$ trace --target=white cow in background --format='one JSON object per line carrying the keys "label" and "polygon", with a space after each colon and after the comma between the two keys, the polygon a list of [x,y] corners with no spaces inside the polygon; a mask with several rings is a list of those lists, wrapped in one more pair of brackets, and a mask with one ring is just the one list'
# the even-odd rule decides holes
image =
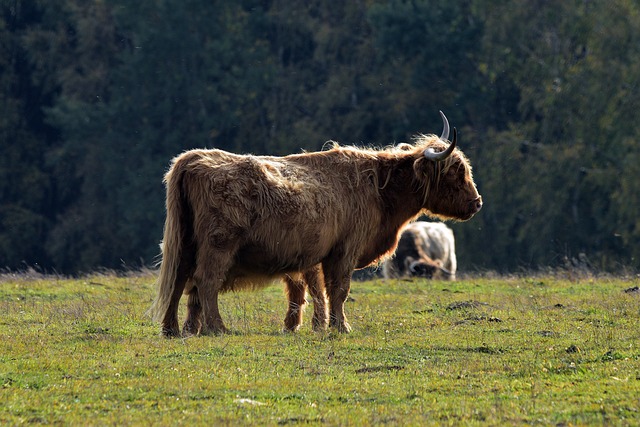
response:
{"label": "white cow in background", "polygon": [[383,263],[383,273],[385,278],[396,278],[408,276],[414,276],[430,278],[440,278],[454,280],[457,267],[457,261],[455,251],[455,242],[453,232],[445,223],[419,221],[410,224],[403,230],[394,256]]}

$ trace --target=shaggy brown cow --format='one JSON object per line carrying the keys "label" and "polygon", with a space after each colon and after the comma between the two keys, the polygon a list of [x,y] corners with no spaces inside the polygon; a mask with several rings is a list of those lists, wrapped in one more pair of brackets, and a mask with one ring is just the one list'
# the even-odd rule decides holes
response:
{"label": "shaggy brown cow", "polygon": [[[381,260],[395,249],[400,229],[419,215],[426,214],[446,219],[467,220],[480,210],[482,202],[472,178],[470,165],[463,153],[456,149],[456,129],[451,144],[446,144],[450,126],[441,112],[445,126],[442,137],[420,135],[413,143],[381,150],[335,146],[327,151],[277,157],[238,155],[218,150],[191,150],[176,157],[165,177],[167,191],[163,257],[159,274],[157,295],[151,310],[155,320],[161,321],[163,333],[168,336],[179,335],[178,306],[182,293],[188,294],[187,315],[183,328],[186,335],[208,332],[222,333],[227,330],[218,310],[218,294],[225,291],[260,287],[282,277],[289,277],[295,288],[304,288],[304,280],[325,283],[331,325],[344,332],[351,330],[343,310],[350,288],[350,277],[353,270]],[[322,300],[322,294],[312,283],[312,291]],[[297,323],[294,313],[288,318],[292,324]],[[293,299],[299,298],[301,292],[293,290]],[[324,308],[320,307],[319,322]]]}
{"label": "shaggy brown cow", "polygon": [[383,273],[385,278],[394,278],[406,276],[416,276],[428,278],[443,278],[455,281],[457,262],[455,251],[455,242],[453,232],[447,225],[437,222],[418,221],[410,224],[403,230],[394,256],[383,263]]}

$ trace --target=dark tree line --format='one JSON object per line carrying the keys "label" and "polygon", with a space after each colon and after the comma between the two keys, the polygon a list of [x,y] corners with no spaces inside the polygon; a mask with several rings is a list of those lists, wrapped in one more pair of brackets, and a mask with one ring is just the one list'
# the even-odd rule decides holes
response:
{"label": "dark tree line", "polygon": [[328,139],[348,144],[381,146],[409,140],[416,133],[440,132],[438,109],[460,130],[460,146],[474,163],[474,173],[485,203],[482,213],[468,223],[454,225],[462,269],[496,269],[502,271],[558,264],[583,252],[596,268],[611,270],[640,266],[640,189],[640,116],[640,7],[630,0],[594,1],[465,0],[328,2],[324,1],[245,1],[159,0],[153,1],[1,0],[0,14],[0,266],[15,269],[32,264],[66,273],[153,263],[164,220],[164,192],[161,179],[172,157],[189,148],[216,147],[237,152],[277,155],[322,148]]}

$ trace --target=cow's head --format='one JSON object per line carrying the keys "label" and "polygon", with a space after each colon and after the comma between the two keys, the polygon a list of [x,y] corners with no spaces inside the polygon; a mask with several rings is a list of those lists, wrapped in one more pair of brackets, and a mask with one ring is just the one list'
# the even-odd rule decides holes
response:
{"label": "cow's head", "polygon": [[482,198],[479,194],[473,180],[471,167],[468,160],[460,150],[456,149],[457,139],[457,130],[453,128],[453,137],[450,145],[446,142],[449,136],[449,124],[445,115],[440,111],[444,124],[443,134],[438,138],[434,136],[422,136],[415,147],[422,151],[415,153],[417,158],[414,163],[414,172],[424,191],[424,198],[423,207],[429,214],[443,219],[468,220],[482,208]]}
{"label": "cow's head", "polygon": [[405,258],[405,270],[412,276],[421,277],[431,279],[440,271],[444,276],[451,276],[451,272],[443,267],[441,261],[434,261],[430,259],[421,259],[417,260],[410,257]]}

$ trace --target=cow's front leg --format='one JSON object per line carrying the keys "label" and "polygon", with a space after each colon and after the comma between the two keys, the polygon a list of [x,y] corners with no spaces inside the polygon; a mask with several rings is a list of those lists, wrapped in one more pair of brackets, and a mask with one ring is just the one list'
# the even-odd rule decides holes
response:
{"label": "cow's front leg", "polygon": [[335,328],[342,333],[347,333],[351,332],[351,327],[344,312],[344,304],[349,294],[350,286],[349,282],[336,286],[333,290],[329,298],[330,308],[330,315],[329,320],[330,326]]}
{"label": "cow's front leg", "polygon": [[288,310],[284,322],[285,326],[285,330],[293,332],[299,329],[302,323],[303,311],[305,303],[305,299],[306,285],[300,273],[293,273],[289,274],[286,274],[284,278],[286,285],[286,291],[288,299]]}
{"label": "cow's front leg", "polygon": [[322,275],[322,269],[320,264],[315,266],[304,272],[303,276],[313,300],[314,310],[312,321],[312,326],[314,331],[322,331],[326,329],[328,324],[328,305],[326,292],[324,282]]}
{"label": "cow's front leg", "polygon": [[323,262],[323,267],[325,280],[325,284],[329,300],[330,312],[329,324],[340,332],[345,333],[349,333],[351,329],[344,312],[344,305],[350,292],[350,281],[352,269],[342,265],[328,262]]}

